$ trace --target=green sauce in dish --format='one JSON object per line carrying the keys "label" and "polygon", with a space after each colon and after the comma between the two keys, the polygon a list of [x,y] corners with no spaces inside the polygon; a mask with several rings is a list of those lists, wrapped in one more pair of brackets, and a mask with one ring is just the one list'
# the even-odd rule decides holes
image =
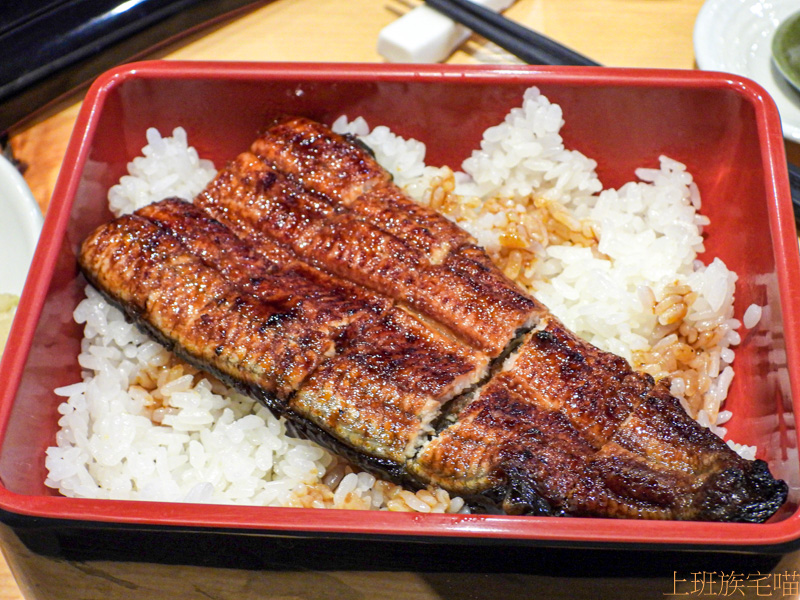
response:
{"label": "green sauce in dish", "polygon": [[772,42],[772,53],[773,61],[777,68],[790,84],[800,91],[800,11],[792,15],[780,24],[774,35]]}

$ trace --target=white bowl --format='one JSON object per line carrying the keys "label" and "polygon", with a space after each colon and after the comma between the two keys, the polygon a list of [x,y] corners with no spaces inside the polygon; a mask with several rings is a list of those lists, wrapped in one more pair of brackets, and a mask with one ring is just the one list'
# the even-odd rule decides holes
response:
{"label": "white bowl", "polygon": [[698,14],[694,30],[694,49],[698,67],[703,70],[728,72],[752,79],[763,86],[778,106],[785,138],[800,143],[800,95],[772,64],[771,55],[772,37],[782,21],[800,8],[799,0],[706,0]]}
{"label": "white bowl", "polygon": [[0,293],[21,294],[43,223],[43,218],[38,205],[26,182],[15,166],[5,158],[0,155]]}

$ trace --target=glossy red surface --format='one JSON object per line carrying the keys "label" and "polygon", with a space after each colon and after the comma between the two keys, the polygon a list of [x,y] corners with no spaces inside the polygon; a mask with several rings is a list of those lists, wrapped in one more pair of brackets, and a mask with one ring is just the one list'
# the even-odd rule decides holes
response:
{"label": "glossy red surface", "polygon": [[[0,509],[15,515],[132,525],[238,529],[265,535],[289,531],[308,534],[400,536],[577,545],[615,544],[756,549],[794,543],[800,535],[797,492],[800,482],[795,417],[800,379],[799,325],[800,267],[778,115],[770,98],[755,83],[730,75],[697,72],[594,68],[297,64],[248,64],[151,62],[128,65],[100,77],[89,93],[76,124],[13,329],[0,380]],[[44,486],[44,454],[57,429],[59,399],[51,390],[79,379],[77,356],[81,332],[70,316],[85,285],[76,272],[75,251],[85,234],[110,216],[105,207],[107,190],[125,171],[126,164],[145,145],[145,128],[155,126],[165,134],[180,124],[202,156],[221,163],[246,148],[261,126],[278,113],[296,113],[329,122],[341,114],[364,116],[371,125],[384,124],[427,143],[429,162],[458,165],[478,143],[482,129],[499,121],[532,84],[564,108],[566,144],[597,160],[599,175],[608,188],[632,179],[636,166],[655,166],[661,153],[686,163],[703,193],[703,212],[711,218],[706,257],[719,256],[738,273],[737,316],[753,301],[769,307],[758,327],[744,336],[736,354],[736,375],[727,405],[735,414],[728,431],[735,440],[756,446],[775,474],[788,481],[793,490],[786,506],[767,524],[680,523],[468,515],[427,515],[81,500],[61,497]]]}

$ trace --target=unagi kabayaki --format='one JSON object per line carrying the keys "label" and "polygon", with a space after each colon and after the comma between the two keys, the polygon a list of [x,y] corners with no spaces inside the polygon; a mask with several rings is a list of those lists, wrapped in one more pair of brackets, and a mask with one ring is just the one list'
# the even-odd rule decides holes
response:
{"label": "unagi kabayaki", "polygon": [[665,385],[631,369],[624,359],[591,346],[566,329],[547,309],[505,277],[469,235],[441,215],[416,204],[392,183],[391,177],[362,146],[305,117],[279,120],[224,169],[192,203],[169,198],[101,226],[84,241],[78,261],[88,280],[147,331],[184,358],[256,398],[287,419],[295,433],[312,438],[364,468],[414,488],[435,484],[479,507],[523,514],[761,522],[773,515],[787,498],[787,484],[773,478],[763,460],[745,461],[713,433],[690,418]]}

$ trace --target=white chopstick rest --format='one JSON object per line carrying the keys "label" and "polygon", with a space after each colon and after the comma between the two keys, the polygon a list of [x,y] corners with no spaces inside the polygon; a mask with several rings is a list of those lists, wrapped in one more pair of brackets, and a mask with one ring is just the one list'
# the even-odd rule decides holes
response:
{"label": "white chopstick rest", "polygon": [[[470,36],[470,30],[426,5],[420,5],[385,27],[378,36],[377,50],[387,61],[398,63],[435,63],[446,59]],[[474,2],[497,12],[504,10],[513,4],[514,0],[471,0]]]}

